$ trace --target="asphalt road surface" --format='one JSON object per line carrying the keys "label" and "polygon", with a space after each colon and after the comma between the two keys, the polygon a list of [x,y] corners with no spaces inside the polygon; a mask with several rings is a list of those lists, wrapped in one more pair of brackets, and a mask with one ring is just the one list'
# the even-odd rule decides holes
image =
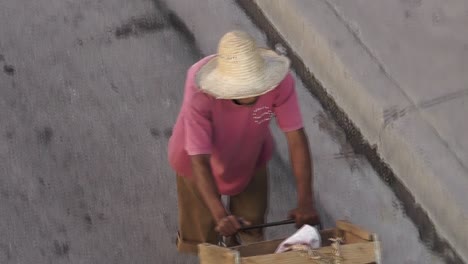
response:
{"label": "asphalt road surface", "polygon": [[[202,55],[150,0],[121,0],[39,0],[33,1],[1,0],[0,7],[0,263],[196,263],[196,258],[180,256],[176,253],[174,242],[177,225],[177,205],[174,175],[167,163],[166,148],[171,129],[180,108],[186,69]],[[294,204],[293,182],[280,176],[288,172],[276,158],[271,168],[274,194],[271,199],[274,206],[270,211],[271,220],[280,220]],[[278,236],[291,231],[283,228],[270,231],[268,236]]]}

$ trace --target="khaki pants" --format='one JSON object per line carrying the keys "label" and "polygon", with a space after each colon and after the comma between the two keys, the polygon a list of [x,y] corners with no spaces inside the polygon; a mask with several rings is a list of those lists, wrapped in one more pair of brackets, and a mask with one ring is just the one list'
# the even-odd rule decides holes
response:
{"label": "khaki pants", "polygon": [[[177,174],[178,208],[179,206],[179,230],[177,242],[177,248],[179,252],[198,254],[197,244],[204,243],[218,244],[218,234],[215,230],[215,222],[209,210],[203,201],[193,181]],[[267,171],[265,167],[257,171],[249,184],[243,192],[237,195],[229,197],[229,211],[234,215],[242,218],[254,225],[260,224],[264,223],[268,200]],[[263,230],[250,230],[243,232],[239,232],[239,237],[243,244],[262,241],[264,239]],[[235,245],[237,241],[231,238],[229,246]]]}

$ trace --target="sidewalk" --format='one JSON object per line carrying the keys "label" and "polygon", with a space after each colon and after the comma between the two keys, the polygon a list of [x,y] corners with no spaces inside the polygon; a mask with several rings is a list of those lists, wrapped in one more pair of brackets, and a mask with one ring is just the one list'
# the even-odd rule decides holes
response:
{"label": "sidewalk", "polygon": [[[344,111],[371,146],[376,147],[380,156],[414,197],[414,204],[423,208],[436,230],[426,230],[419,226],[424,241],[434,250],[442,254],[449,254],[438,249],[445,240],[464,260],[468,261],[468,199],[466,193],[468,189],[468,117],[468,74],[468,34],[464,34],[468,19],[466,1],[454,0],[449,4],[436,1],[354,1],[320,0],[311,1],[255,0],[256,4],[339,107]],[[406,212],[418,226],[419,216],[411,212]]]}

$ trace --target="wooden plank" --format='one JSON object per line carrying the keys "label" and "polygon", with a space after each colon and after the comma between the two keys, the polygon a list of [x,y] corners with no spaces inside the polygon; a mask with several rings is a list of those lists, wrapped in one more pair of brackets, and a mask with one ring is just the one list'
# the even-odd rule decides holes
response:
{"label": "wooden plank", "polygon": [[260,255],[271,254],[275,252],[277,248],[281,243],[285,239],[276,239],[278,240],[273,240],[256,243],[254,243],[247,245],[243,245],[230,248],[233,250],[237,250],[240,254],[241,257],[246,257]]}
{"label": "wooden plank", "polygon": [[[341,253],[342,255],[341,264],[366,264],[376,262],[375,249],[375,242],[368,242],[364,243],[358,243],[341,246]],[[299,252],[287,252],[285,253],[264,255],[242,258],[242,264],[269,264],[273,263],[278,264],[308,264],[315,263],[305,253]],[[324,247],[317,250],[321,255],[330,257],[333,256],[333,247]]]}
{"label": "wooden plank", "polygon": [[240,264],[240,257],[238,252],[222,247],[210,244],[205,243],[198,246],[199,251],[198,256],[199,256],[200,264],[217,264],[221,263],[230,264]]}
{"label": "wooden plank", "polygon": [[364,243],[358,243],[346,245],[342,245],[341,248],[342,255],[344,259],[342,263],[345,264],[363,264],[372,263],[376,261],[375,250],[375,246],[376,248],[375,242],[368,242]]}
{"label": "wooden plank", "polygon": [[344,244],[361,243],[370,242],[367,240],[363,239],[360,237],[352,233],[348,232],[344,232]]}
{"label": "wooden plank", "polygon": [[362,239],[366,240],[367,241],[372,241],[373,239],[372,240],[373,237],[371,233],[363,229],[362,228],[350,223],[349,222],[340,220],[341,221],[337,221],[336,224],[337,228],[343,230],[343,231],[351,233],[357,236]]}
{"label": "wooden plank", "polygon": [[375,250],[374,250],[376,258],[375,264],[382,264],[381,255],[381,246],[379,238],[377,234],[373,234],[373,240],[375,244]]}
{"label": "wooden plank", "polygon": [[287,253],[276,254],[272,254],[259,256],[244,258],[242,258],[242,264],[273,264],[271,263],[280,264],[309,264],[314,263],[310,261],[310,259],[303,254],[298,252],[285,252]]}

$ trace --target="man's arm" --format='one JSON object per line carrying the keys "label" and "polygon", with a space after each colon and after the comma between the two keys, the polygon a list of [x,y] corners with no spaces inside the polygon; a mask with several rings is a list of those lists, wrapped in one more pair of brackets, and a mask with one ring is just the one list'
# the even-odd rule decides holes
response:
{"label": "man's arm", "polygon": [[211,213],[216,223],[217,223],[216,230],[222,234],[228,236],[236,233],[239,228],[241,227],[236,217],[228,215],[222,203],[211,171],[210,162],[210,155],[195,155],[191,157],[193,177],[198,190],[204,201]]}
{"label": "man's arm", "polygon": [[217,222],[223,218],[227,215],[227,213],[222,203],[210,169],[210,155],[195,155],[191,156],[193,176],[198,190],[201,195],[203,200],[207,206],[215,220]]}
{"label": "man's arm", "polygon": [[313,165],[309,146],[307,136],[304,131],[304,129],[299,129],[294,131],[288,132],[286,134],[289,150],[290,158],[292,165],[294,175],[296,180],[297,190],[297,209],[293,210],[290,216],[296,219],[296,222],[298,226],[305,224],[318,224],[319,222],[318,216],[315,210],[313,194]]}

